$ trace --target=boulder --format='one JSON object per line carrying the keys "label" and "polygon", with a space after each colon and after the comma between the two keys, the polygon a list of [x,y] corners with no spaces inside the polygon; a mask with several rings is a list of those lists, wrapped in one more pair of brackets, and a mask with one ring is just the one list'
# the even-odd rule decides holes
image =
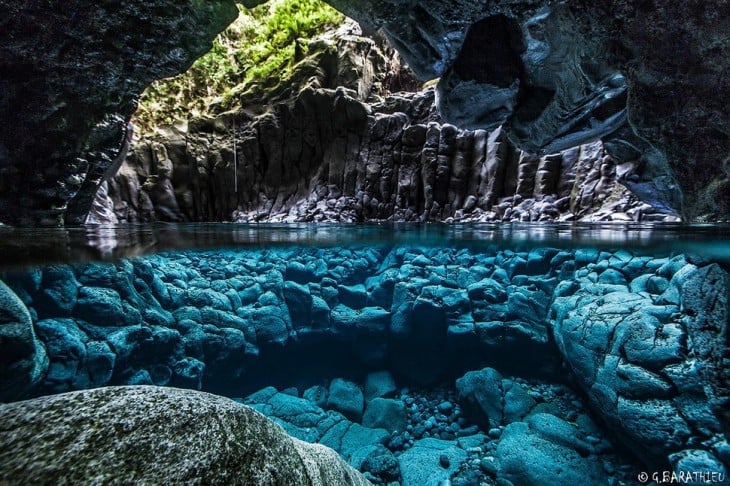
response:
{"label": "boulder", "polygon": [[398,458],[404,486],[438,486],[449,479],[452,474],[456,471],[467,458],[467,453],[452,442],[430,438],[418,441]]}
{"label": "boulder", "polygon": [[599,460],[587,450],[588,446],[577,437],[577,428],[552,415],[546,414],[535,414],[529,418],[527,422],[515,422],[506,426],[497,447],[496,456],[499,464],[498,478],[508,481],[515,485],[532,484],[557,485],[574,484],[605,484],[607,480]]}
{"label": "boulder", "polygon": [[352,420],[360,421],[363,413],[364,401],[362,391],[358,385],[352,382],[339,378],[334,378],[330,384],[327,404],[328,408],[336,410]]}
{"label": "boulder", "polygon": [[456,381],[456,387],[458,394],[458,399],[464,413],[469,419],[487,429],[497,427],[502,424],[503,414],[502,399],[503,401],[502,377],[497,371],[491,368],[485,368],[479,371],[470,371]]}
{"label": "boulder", "polygon": [[380,398],[376,398],[369,402],[362,418],[362,424],[367,427],[376,428],[382,428],[391,432],[396,431],[401,432],[405,430],[407,423],[405,404],[400,400]]}
{"label": "boulder", "polygon": [[375,398],[386,397],[391,397],[396,393],[397,389],[394,379],[390,372],[386,370],[369,373],[366,377],[364,385],[364,394],[365,400],[369,401]]}
{"label": "boulder", "polygon": [[121,480],[137,483],[194,483],[324,485],[341,484],[368,485],[363,476],[343,462],[334,451],[321,445],[305,443],[286,435],[281,428],[250,408],[222,397],[180,389],[141,386],[137,387],[110,387],[39,398],[2,406],[3,426],[0,435],[0,482],[15,482],[19,478],[34,483],[79,482],[115,483]]}
{"label": "boulder", "polygon": [[91,323],[104,326],[122,326],[127,324],[128,320],[123,307],[121,298],[118,292],[112,288],[94,287],[81,287],[79,291],[78,298],[74,311],[74,315]]}
{"label": "boulder", "polygon": [[48,358],[44,347],[36,336],[28,310],[15,293],[0,280],[0,382],[3,386],[0,390],[0,401],[4,402],[19,399],[42,379],[48,367]]}

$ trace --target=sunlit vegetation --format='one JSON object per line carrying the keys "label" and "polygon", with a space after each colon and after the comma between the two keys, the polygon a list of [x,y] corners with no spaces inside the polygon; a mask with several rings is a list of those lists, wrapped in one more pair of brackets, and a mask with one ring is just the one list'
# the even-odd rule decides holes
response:
{"label": "sunlit vegetation", "polygon": [[331,7],[319,0],[272,0],[251,10],[240,7],[239,18],[215,39],[212,49],[208,53],[196,61],[188,71],[176,77],[157,81],[148,88],[141,98],[134,122],[143,132],[158,126],[170,125],[203,115],[211,115],[235,108],[237,101],[236,94],[246,91],[247,87],[283,77],[300,58],[305,55],[310,39],[341,23],[345,18]]}

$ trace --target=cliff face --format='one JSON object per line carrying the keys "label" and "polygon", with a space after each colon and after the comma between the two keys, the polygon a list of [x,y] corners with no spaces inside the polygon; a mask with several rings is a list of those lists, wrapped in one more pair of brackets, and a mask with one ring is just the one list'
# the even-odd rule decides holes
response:
{"label": "cliff face", "polygon": [[435,107],[435,90],[382,96],[385,87],[398,88],[412,75],[404,71],[397,55],[388,52],[388,45],[342,31],[314,41],[310,58],[300,64],[287,93],[278,92],[258,116],[250,108],[211,119],[192,120],[188,126],[137,139],[120,171],[99,194],[89,222],[187,221],[437,221],[674,220],[678,216],[668,209],[643,202],[618,181],[628,169],[617,164],[599,142],[540,157],[521,152],[509,141],[505,130],[464,130],[443,122]]}
{"label": "cliff face", "polygon": [[99,184],[119,167],[114,166],[126,136],[127,122],[135,110],[138,96],[151,81],[183,72],[198,57],[209,49],[213,37],[236,17],[237,9],[232,1],[200,1],[68,2],[32,0],[21,2],[2,0],[0,4],[0,172],[0,221],[13,224],[55,224],[81,222],[88,211]]}
{"label": "cliff face", "polygon": [[330,0],[332,4],[365,25],[382,28],[421,79],[439,77],[440,109],[446,120],[461,126],[486,128],[503,123],[516,145],[536,153],[556,151],[601,135],[613,157],[631,168],[623,178],[636,194],[674,208],[681,207],[680,187],[684,196],[684,209],[687,217],[726,218],[730,207],[728,164],[730,121],[727,108],[728,77],[729,49],[727,24],[728,1],[722,0],[711,9],[702,1],[633,2],[622,0],[578,2],[563,2],[558,6],[535,0],[495,2],[489,0],[409,3],[390,0]]}
{"label": "cliff face", "polygon": [[[730,123],[727,110],[728,75],[727,0],[716,2],[711,10],[701,0],[636,3],[622,0],[561,3],[558,7],[538,0],[504,2],[455,0],[448,2],[403,2],[392,0],[329,0],[332,5],[369,27],[381,27],[421,80],[441,76],[437,103],[444,120],[464,128],[492,129],[502,122],[510,141],[537,154],[556,152],[602,136],[609,154],[623,167],[621,181],[638,197],[665,211],[683,211],[689,218],[724,219],[730,211],[729,144]],[[55,224],[82,221],[102,180],[114,173],[139,93],[153,80],[181,72],[209,47],[211,38],[236,16],[234,1],[164,1],[115,3],[22,1],[0,0],[0,172],[0,220],[13,224]]]}

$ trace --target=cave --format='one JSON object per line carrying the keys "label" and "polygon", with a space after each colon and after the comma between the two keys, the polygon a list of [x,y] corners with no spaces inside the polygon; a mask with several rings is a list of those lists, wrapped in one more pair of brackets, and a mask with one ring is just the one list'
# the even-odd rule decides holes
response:
{"label": "cave", "polygon": [[726,378],[728,305],[728,113],[720,93],[727,92],[727,15],[690,1],[644,2],[636,9],[621,0],[576,2],[504,2],[360,0],[185,1],[73,2],[0,0],[0,362],[0,484],[77,480],[286,484],[500,484],[631,483],[642,470],[708,474],[723,482],[730,467],[728,436],[730,392]]}
{"label": "cave", "polygon": [[491,84],[500,87],[508,87],[517,79],[522,78],[524,69],[521,62],[520,57],[524,50],[520,26],[518,22],[503,15],[498,15],[482,19],[470,26],[465,37],[457,58],[454,62],[453,69],[462,79]]}

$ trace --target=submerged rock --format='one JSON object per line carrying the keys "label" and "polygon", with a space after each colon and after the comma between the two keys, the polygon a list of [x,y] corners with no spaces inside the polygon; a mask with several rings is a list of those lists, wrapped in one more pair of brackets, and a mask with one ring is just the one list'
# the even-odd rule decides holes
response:
{"label": "submerged rock", "polygon": [[[629,293],[625,286],[600,281],[592,271],[604,262],[630,266],[616,257],[590,264],[579,275],[574,293],[556,298],[550,309],[556,343],[577,381],[587,394],[590,404],[627,446],[649,465],[667,465],[669,459],[689,446],[703,446],[705,452],[726,447],[728,426],[728,388],[725,368],[728,360],[727,331],[727,295],[730,276],[717,264],[700,267],[687,263],[682,256],[666,261],[656,260],[644,275],[636,275],[630,286],[644,291]],[[670,287],[679,299],[665,297]]]}
{"label": "submerged rock", "polygon": [[415,442],[414,446],[399,456],[400,468],[403,480],[403,486],[439,486],[453,474],[467,458],[467,453],[452,442],[431,438],[427,438]]}
{"label": "submerged rock", "polygon": [[496,457],[499,464],[497,476],[514,484],[542,484],[558,486],[568,484],[605,484],[607,480],[600,463],[591,453],[591,447],[577,436],[577,428],[552,415],[546,414],[536,414],[529,418],[527,422],[516,422],[505,427],[496,452]]}
{"label": "submerged rock", "polygon": [[41,380],[46,372],[49,362],[44,345],[37,339],[28,309],[18,297],[4,282],[0,281],[0,382],[2,386],[0,390],[0,402],[15,400],[21,397]]}
{"label": "submerged rock", "polygon": [[282,429],[254,410],[222,397],[186,390],[141,386],[137,387],[113,387],[69,393],[0,406],[3,423],[0,438],[0,482],[13,482],[19,479],[38,483],[63,482],[98,482],[197,483],[321,485],[326,486],[337,484],[365,485],[370,484],[362,475],[343,462],[335,452],[321,445],[305,443],[286,435]]}

